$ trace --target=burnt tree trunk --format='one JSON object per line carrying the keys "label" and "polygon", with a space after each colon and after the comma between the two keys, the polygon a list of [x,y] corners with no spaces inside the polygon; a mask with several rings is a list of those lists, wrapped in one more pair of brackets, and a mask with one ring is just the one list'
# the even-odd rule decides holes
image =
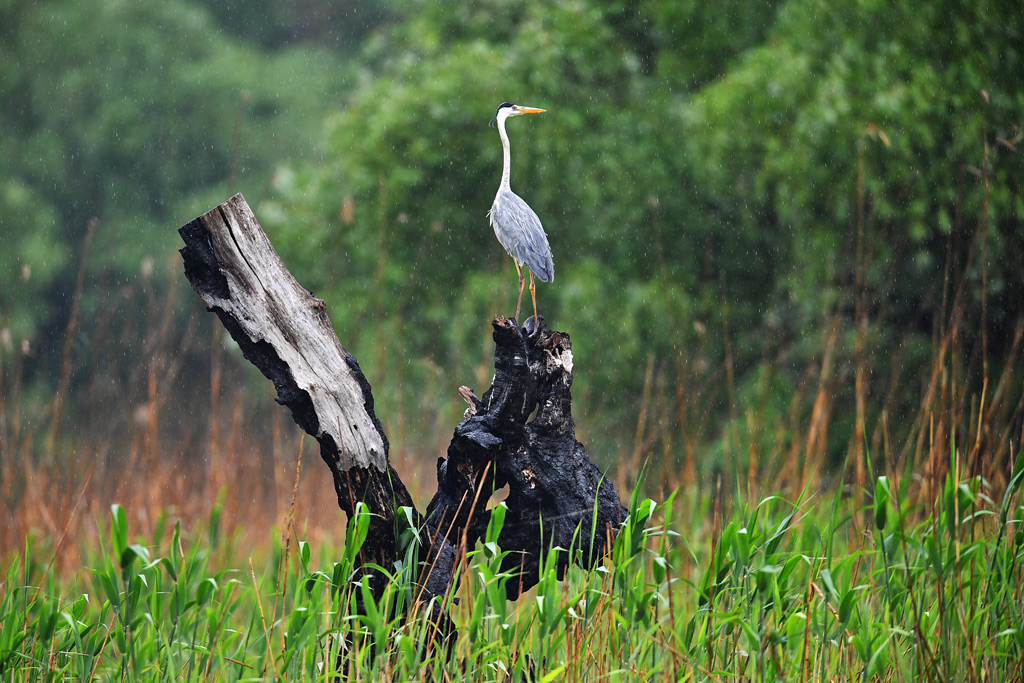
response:
{"label": "burnt tree trunk", "polygon": [[576,440],[571,408],[571,390],[573,361],[569,335],[534,325],[532,317],[521,330],[514,319],[499,317],[492,321],[495,349],[495,373],[491,386],[479,400],[464,386],[460,391],[471,405],[464,420],[456,428],[445,459],[438,459],[438,491],[427,507],[427,527],[444,530],[451,527],[466,535],[469,548],[485,532],[491,516],[486,507],[491,491],[508,485],[507,511],[499,542],[502,549],[514,551],[506,557],[503,570],[521,569],[520,580],[506,582],[509,600],[536,584],[542,553],[553,546],[566,550],[558,555],[558,571],[561,578],[576,550],[582,550],[582,564],[588,567],[605,552],[609,528],[616,529],[624,519],[624,511],[612,484],[590,460],[582,444]]}
{"label": "burnt tree trunk", "polygon": [[[444,596],[455,571],[462,542],[470,549],[486,529],[491,515],[487,507],[492,491],[508,485],[507,514],[498,544],[509,551],[505,569],[520,572],[519,580],[507,581],[509,599],[537,583],[541,555],[554,546],[566,550],[558,555],[559,575],[574,559],[588,567],[607,550],[607,542],[625,515],[611,482],[605,479],[576,438],[571,410],[572,356],[568,334],[546,330],[531,318],[523,329],[512,319],[494,319],[495,373],[492,385],[480,399],[464,386],[459,391],[470,406],[437,467],[438,490],[421,517],[401,479],[389,463],[389,444],[375,412],[371,389],[355,358],[340,345],[327,317],[324,303],[300,286],[281,261],[241,194],[181,227],[185,274],[210,311],[215,312],[245,355],[276,386],[278,402],[289,408],[299,426],[319,441],[321,456],[331,470],[340,507],[351,517],[359,500],[369,508],[371,527],[359,557],[362,564],[392,568],[396,559],[397,509],[409,506],[427,544],[422,553],[424,598]],[[432,609],[444,634],[451,633],[451,625],[436,601]],[[368,572],[374,593],[380,595],[386,577],[377,572]]]}

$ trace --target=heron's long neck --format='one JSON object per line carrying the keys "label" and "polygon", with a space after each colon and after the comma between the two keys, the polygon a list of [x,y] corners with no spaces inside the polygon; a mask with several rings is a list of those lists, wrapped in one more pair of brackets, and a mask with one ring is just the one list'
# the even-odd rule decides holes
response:
{"label": "heron's long neck", "polygon": [[501,188],[510,189],[510,145],[505,126],[505,120],[502,118],[498,120],[498,127],[503,149],[503,170],[501,182]]}

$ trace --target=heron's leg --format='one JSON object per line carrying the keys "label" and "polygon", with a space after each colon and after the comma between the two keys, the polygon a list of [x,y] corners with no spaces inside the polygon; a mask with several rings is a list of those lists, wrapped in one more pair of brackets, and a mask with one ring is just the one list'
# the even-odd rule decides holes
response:
{"label": "heron's leg", "polygon": [[539,318],[537,313],[536,294],[535,295],[536,290],[535,285],[534,278],[531,270],[530,275],[530,290],[533,304],[534,314],[535,323],[539,325]]}
{"label": "heron's leg", "polygon": [[515,257],[512,258],[516,267],[519,278],[519,296],[517,302],[517,307],[515,317],[517,321],[520,314],[521,305],[524,288],[524,277],[522,274],[521,269]]}

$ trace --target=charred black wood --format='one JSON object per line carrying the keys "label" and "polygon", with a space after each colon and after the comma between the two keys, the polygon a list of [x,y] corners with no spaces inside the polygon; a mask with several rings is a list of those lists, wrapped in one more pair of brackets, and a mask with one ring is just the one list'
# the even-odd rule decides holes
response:
{"label": "charred black wood", "polygon": [[491,513],[487,510],[492,491],[508,486],[507,511],[499,542],[503,550],[511,550],[502,569],[520,572],[520,579],[506,582],[510,600],[537,583],[540,565],[550,548],[563,548],[556,558],[560,577],[574,559],[588,568],[607,551],[607,543],[626,515],[611,481],[604,477],[575,436],[571,394],[573,363],[570,336],[535,324],[520,328],[514,320],[500,317],[492,321],[495,350],[495,375],[491,386],[480,400],[465,386],[459,391],[470,405],[465,418],[455,430],[446,458],[437,461],[438,491],[427,508],[427,527],[460,544],[463,539],[469,548],[486,532]]}

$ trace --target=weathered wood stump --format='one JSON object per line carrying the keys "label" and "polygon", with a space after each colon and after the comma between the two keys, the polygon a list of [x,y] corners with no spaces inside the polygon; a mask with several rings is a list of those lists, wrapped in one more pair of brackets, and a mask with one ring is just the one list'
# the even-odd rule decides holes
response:
{"label": "weathered wood stump", "polygon": [[[492,491],[508,486],[507,515],[498,543],[509,552],[503,568],[520,574],[506,584],[510,600],[537,583],[541,557],[552,547],[562,548],[557,560],[560,577],[573,560],[589,566],[607,550],[607,543],[625,515],[611,482],[605,479],[576,438],[571,409],[572,355],[568,334],[547,330],[531,318],[522,329],[514,319],[494,319],[495,373],[492,385],[479,399],[465,386],[459,390],[470,405],[437,469],[438,488],[423,517],[416,509],[404,484],[389,462],[389,444],[375,412],[371,389],[355,358],[338,342],[321,301],[299,285],[276,253],[241,194],[181,227],[185,274],[210,311],[215,312],[245,355],[276,386],[278,402],[289,408],[300,427],[319,441],[322,459],[330,466],[340,507],[351,517],[359,500],[372,512],[371,527],[360,556],[361,564],[392,567],[396,559],[396,532],[402,527],[395,512],[402,507],[412,508],[415,523],[423,528],[424,598],[444,596],[454,575],[463,542],[470,549],[486,530],[491,514],[487,507]],[[432,613],[444,636],[454,633],[449,621],[436,602]],[[386,577],[378,572],[367,571],[375,595],[381,594]]]}
{"label": "weathered wood stump", "polygon": [[[210,311],[216,313],[247,359],[275,384],[278,402],[289,408],[296,423],[319,442],[321,456],[331,469],[340,507],[351,517],[358,501],[364,502],[373,515],[361,555],[362,563],[391,567],[395,558],[394,542],[395,510],[402,506],[414,507],[410,494],[388,461],[389,443],[375,414],[371,389],[355,358],[342,347],[332,329],[323,302],[301,287],[284,265],[243,198],[240,194],[178,229],[186,246],[181,250],[185,274]],[[373,574],[375,593],[383,587],[381,576]]]}
{"label": "weathered wood stump", "polygon": [[[509,600],[536,584],[541,553],[554,546],[565,550],[557,559],[560,577],[578,548],[587,567],[605,552],[609,528],[616,529],[625,516],[613,486],[590,460],[582,444],[577,441],[570,405],[573,361],[569,335],[529,324],[522,330],[513,319],[498,317],[493,322],[496,372],[491,386],[480,400],[464,387],[462,393],[471,404],[465,419],[456,428],[445,459],[438,459],[438,491],[426,509],[429,528],[465,530],[470,545],[485,532],[491,515],[486,508],[491,491],[508,485],[507,512],[499,541],[501,549],[515,551],[507,556],[503,569],[522,569],[521,580],[506,583]],[[474,495],[480,489],[486,495]]]}

